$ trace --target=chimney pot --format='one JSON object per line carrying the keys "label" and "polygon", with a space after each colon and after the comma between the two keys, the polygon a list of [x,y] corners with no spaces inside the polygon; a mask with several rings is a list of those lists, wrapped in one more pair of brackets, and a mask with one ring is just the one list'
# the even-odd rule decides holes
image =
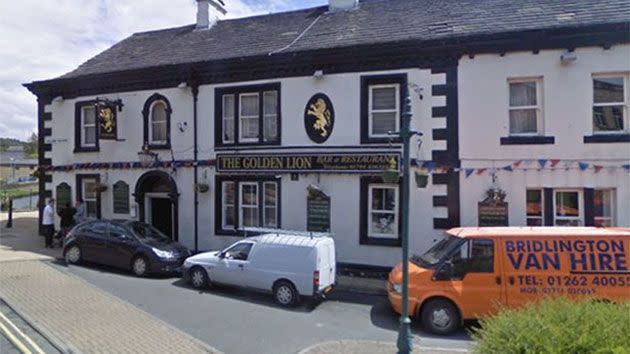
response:
{"label": "chimney pot", "polygon": [[347,10],[355,8],[358,6],[359,0],[329,0],[329,11]]}
{"label": "chimney pot", "polygon": [[225,15],[226,11],[223,6],[224,5],[222,0],[197,0],[197,16],[196,29],[206,29],[210,28],[217,22],[219,15]]}

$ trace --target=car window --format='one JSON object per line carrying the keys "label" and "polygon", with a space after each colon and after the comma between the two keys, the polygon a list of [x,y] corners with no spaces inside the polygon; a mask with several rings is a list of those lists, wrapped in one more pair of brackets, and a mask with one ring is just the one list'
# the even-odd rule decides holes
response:
{"label": "car window", "polygon": [[225,255],[225,258],[237,260],[247,260],[250,252],[253,245],[252,243],[240,243],[231,247],[224,251]]}
{"label": "car window", "polygon": [[484,239],[473,239],[463,243],[459,249],[451,255],[449,259],[453,266],[453,269],[451,279],[463,279],[466,274],[471,273],[494,273],[494,245],[492,240]]}
{"label": "car window", "polygon": [[104,222],[95,222],[91,224],[90,231],[92,233],[100,236],[102,235],[104,236],[106,232],[107,226],[108,225]]}
{"label": "car window", "polygon": [[93,223],[89,222],[87,223],[82,224],[76,227],[76,233],[81,233],[90,232]]}
{"label": "car window", "polygon": [[114,224],[110,224],[109,227],[109,236],[113,238],[123,239],[131,237],[130,232],[130,231],[126,229],[126,228],[119,225]]}

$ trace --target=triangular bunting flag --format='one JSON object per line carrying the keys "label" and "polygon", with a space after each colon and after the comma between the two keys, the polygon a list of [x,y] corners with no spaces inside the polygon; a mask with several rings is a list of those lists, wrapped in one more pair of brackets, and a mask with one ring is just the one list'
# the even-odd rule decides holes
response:
{"label": "triangular bunting flag", "polygon": [[551,161],[550,159],[551,166],[552,168],[556,167],[556,165],[561,161],[558,159],[552,159]]}
{"label": "triangular bunting flag", "polygon": [[517,168],[521,165],[523,161],[521,160],[517,161],[512,164],[515,168]]}
{"label": "triangular bunting flag", "polygon": [[512,165],[509,165],[505,166],[501,169],[503,170],[512,172],[513,170],[513,169]]}
{"label": "triangular bunting flag", "polygon": [[600,172],[603,168],[603,166],[599,165],[593,165],[595,173],[596,173]]}
{"label": "triangular bunting flag", "polygon": [[466,168],[465,170],[464,168],[465,176],[467,179],[474,171],[474,169],[470,168]]}
{"label": "triangular bunting flag", "polygon": [[578,162],[579,168],[582,172],[583,171],[589,168],[589,164],[584,162]]}
{"label": "triangular bunting flag", "polygon": [[538,162],[541,169],[544,169],[546,164],[548,160],[546,159],[539,159]]}
{"label": "triangular bunting flag", "polygon": [[476,175],[481,175],[488,169],[486,168],[479,168],[481,169],[477,169]]}

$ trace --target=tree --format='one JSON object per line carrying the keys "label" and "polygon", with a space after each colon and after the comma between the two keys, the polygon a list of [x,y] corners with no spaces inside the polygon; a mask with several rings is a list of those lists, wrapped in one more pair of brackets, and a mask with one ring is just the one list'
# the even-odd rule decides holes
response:
{"label": "tree", "polygon": [[27,143],[25,145],[25,153],[28,157],[29,156],[37,155],[38,151],[39,140],[37,134],[33,132]]}

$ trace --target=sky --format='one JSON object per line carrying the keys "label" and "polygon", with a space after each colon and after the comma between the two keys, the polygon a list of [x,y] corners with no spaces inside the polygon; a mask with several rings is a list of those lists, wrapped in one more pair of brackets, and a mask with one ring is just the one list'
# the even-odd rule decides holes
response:
{"label": "sky", "polygon": [[[57,77],[72,70],[82,63],[116,43],[136,32],[193,24],[196,18],[196,0],[21,0],[17,1],[1,0],[0,5],[0,81],[0,136],[27,140],[32,133],[37,131],[37,108],[36,97],[23,87],[23,83]],[[224,0],[228,13],[225,18],[232,18],[311,7],[326,4],[328,0]]]}

